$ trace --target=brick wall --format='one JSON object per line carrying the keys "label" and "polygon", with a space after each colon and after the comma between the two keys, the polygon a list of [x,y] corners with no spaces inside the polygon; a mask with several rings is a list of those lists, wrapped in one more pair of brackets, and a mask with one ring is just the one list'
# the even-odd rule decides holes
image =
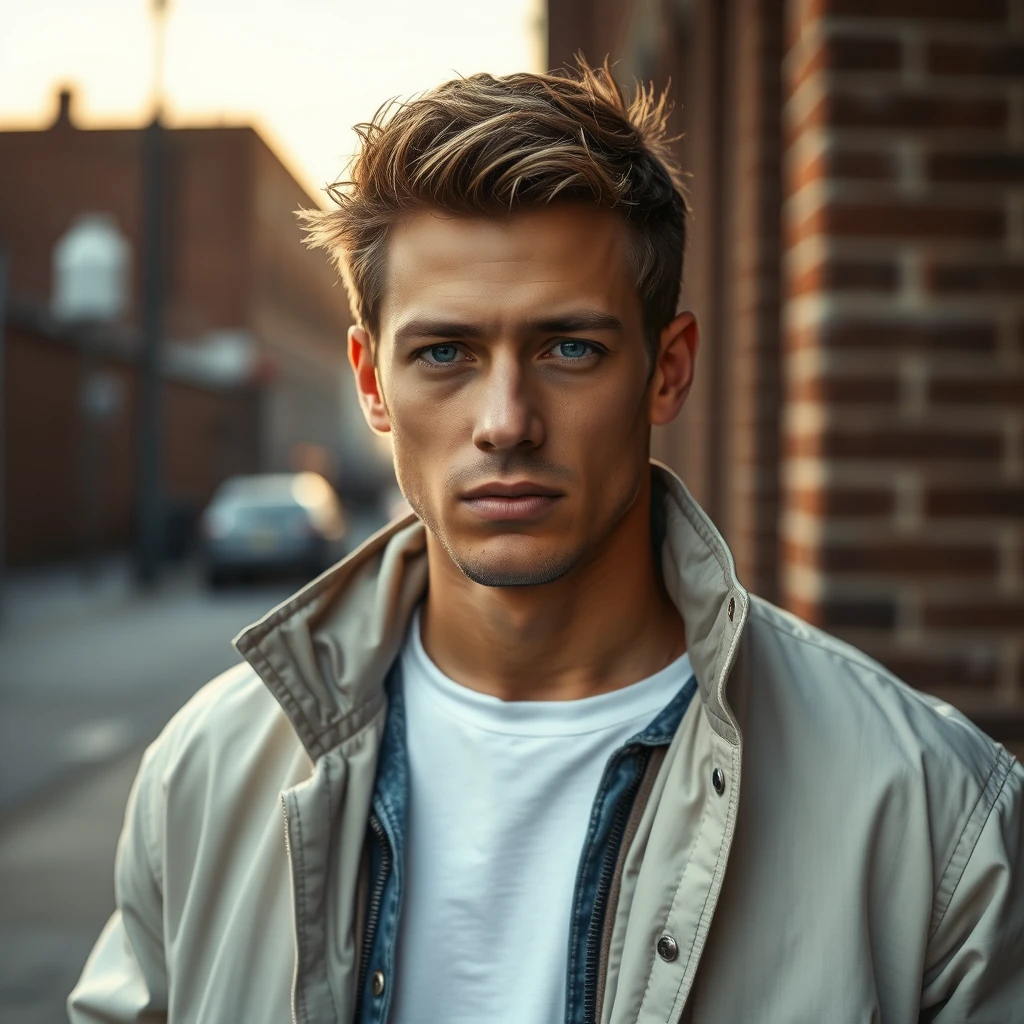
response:
{"label": "brick wall", "polygon": [[723,521],[741,577],[750,589],[771,600],[778,601],[778,553],[780,405],[781,389],[780,336],[781,61],[783,41],[783,0],[735,0],[726,41],[733,98],[733,131],[727,147],[731,154],[727,208],[731,214],[725,226],[728,258],[722,271],[727,283],[726,326],[730,356],[725,388],[728,392],[726,444],[720,456],[728,471]]}
{"label": "brick wall", "polygon": [[856,642],[918,686],[943,691],[979,717],[1012,712],[1024,696],[1024,1],[1009,0],[789,0],[785,74],[784,335],[785,393],[780,534],[782,601],[798,613]]}
{"label": "brick wall", "polygon": [[[72,558],[86,553],[89,494],[93,495],[94,546],[99,550],[123,549],[131,543],[135,510],[138,373],[134,359],[107,350],[94,353],[75,332],[44,332],[29,326],[7,324],[2,435],[4,446],[6,497],[4,525],[4,555],[13,566]],[[256,471],[260,393],[252,389],[216,389],[176,379],[165,379],[163,391],[163,456],[166,497],[176,504],[198,514],[225,475]],[[81,396],[85,377],[97,371],[117,381],[120,399],[109,420],[90,425],[83,416]],[[91,472],[95,487],[87,488],[86,473]]]}
{"label": "brick wall", "polygon": [[[252,423],[253,439],[259,446],[256,468],[284,470],[292,467],[291,452],[298,443],[322,447],[346,484],[383,475],[382,460],[375,458],[351,388],[343,390],[346,379],[345,334],[351,320],[345,293],[327,260],[303,246],[294,210],[315,205],[263,138],[249,126],[219,126],[169,129],[165,134],[167,253],[165,333],[168,342],[201,341],[208,331],[246,329],[258,343],[267,389],[258,420]],[[51,256],[55,242],[82,212],[101,211],[112,214],[133,252],[129,308],[119,329],[138,327],[138,294],[141,277],[142,133],[137,129],[77,129],[66,112],[47,130],[0,132],[0,236],[9,258],[11,297],[45,310],[51,290]],[[31,435],[36,441],[21,452],[41,467],[25,476],[36,494],[49,493],[43,482],[47,465],[68,460],[77,467],[77,450],[55,452],[44,429]],[[47,383],[22,360],[11,379],[13,389],[38,403]],[[163,471],[168,494],[183,498],[179,482],[189,477],[175,454],[176,434]],[[27,557],[56,557],[69,551],[72,533],[62,527],[49,556],[36,541],[16,541]],[[174,429],[186,437],[188,417],[173,416]],[[132,435],[115,435],[111,445],[135,443]],[[52,437],[73,445],[74,435],[60,432]],[[111,537],[124,537],[127,528],[110,526]],[[112,511],[107,522],[122,521]],[[176,390],[166,402],[179,402]]]}

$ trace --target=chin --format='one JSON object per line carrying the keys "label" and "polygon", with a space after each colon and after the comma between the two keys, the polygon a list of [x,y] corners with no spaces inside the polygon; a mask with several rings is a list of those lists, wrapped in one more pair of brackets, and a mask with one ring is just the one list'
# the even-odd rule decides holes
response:
{"label": "chin", "polygon": [[477,550],[469,553],[448,547],[448,553],[454,563],[464,575],[477,584],[489,587],[529,587],[549,584],[564,576],[576,566],[580,559],[580,553],[574,550],[541,550],[523,551],[523,544],[515,544],[516,551],[490,551],[486,549],[493,545],[486,545],[483,551]]}

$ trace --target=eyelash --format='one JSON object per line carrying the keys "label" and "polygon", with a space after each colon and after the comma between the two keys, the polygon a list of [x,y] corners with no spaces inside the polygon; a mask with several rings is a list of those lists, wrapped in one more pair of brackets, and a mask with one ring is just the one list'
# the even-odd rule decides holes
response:
{"label": "eyelash", "polygon": [[[433,370],[439,370],[463,363],[465,359],[457,359],[447,363],[431,362],[424,357],[436,348],[455,348],[457,352],[461,352],[466,355],[465,350],[461,349],[457,343],[440,343],[424,347],[414,352],[414,359]],[[563,338],[555,341],[547,351],[549,355],[557,346],[566,342],[574,342],[587,346],[589,351],[583,356],[573,359],[562,357],[565,363],[582,363],[592,356],[604,356],[608,351],[595,342],[583,339]]]}

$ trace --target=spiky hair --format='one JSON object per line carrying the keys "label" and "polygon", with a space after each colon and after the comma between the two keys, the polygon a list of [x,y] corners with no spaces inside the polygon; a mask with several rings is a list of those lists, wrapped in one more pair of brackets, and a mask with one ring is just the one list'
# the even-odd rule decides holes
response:
{"label": "spiky hair", "polygon": [[667,124],[670,108],[665,95],[639,85],[629,101],[614,79],[608,62],[596,69],[579,60],[573,72],[549,74],[476,75],[453,79],[409,102],[389,101],[368,122],[355,126],[361,144],[344,178],[327,187],[333,209],[299,211],[309,245],[327,250],[337,264],[358,321],[376,338],[387,267],[387,242],[390,229],[400,218],[427,208],[458,215],[496,216],[560,201],[578,201],[621,212],[631,227],[630,263],[643,307],[647,336],[655,345],[659,331],[675,314],[681,281],[687,210],[681,176],[670,151]]}

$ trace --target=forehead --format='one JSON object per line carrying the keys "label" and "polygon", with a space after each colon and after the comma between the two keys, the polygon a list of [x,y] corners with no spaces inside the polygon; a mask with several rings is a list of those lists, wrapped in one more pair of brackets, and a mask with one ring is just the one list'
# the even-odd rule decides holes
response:
{"label": "forehead", "polygon": [[511,323],[519,319],[534,319],[541,310],[585,304],[587,308],[606,309],[627,322],[640,319],[640,303],[629,267],[629,231],[625,219],[615,212],[568,202],[519,212],[507,217],[454,216],[434,211],[420,211],[397,224],[391,233],[380,318],[382,335],[389,334],[397,320],[412,312],[428,314],[443,313]]}

